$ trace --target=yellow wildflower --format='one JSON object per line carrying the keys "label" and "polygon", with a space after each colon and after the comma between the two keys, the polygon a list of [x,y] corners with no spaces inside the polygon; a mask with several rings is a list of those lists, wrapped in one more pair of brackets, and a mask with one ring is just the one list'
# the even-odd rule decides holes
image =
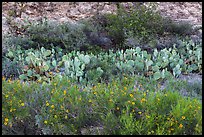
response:
{"label": "yellow wildflower", "polygon": [[145,96],[146,96],[146,93],[142,94]]}
{"label": "yellow wildflower", "polygon": [[64,90],[64,95],[66,95],[66,90]]}
{"label": "yellow wildflower", "polygon": [[49,103],[47,101],[46,106],[49,106]]}
{"label": "yellow wildflower", "polygon": [[57,115],[54,115],[54,118],[57,118]]}
{"label": "yellow wildflower", "polygon": [[45,120],[44,123],[45,124],[49,123]]}
{"label": "yellow wildflower", "polygon": [[21,102],[21,106],[24,106],[26,104],[22,103]]}
{"label": "yellow wildflower", "polygon": [[5,118],[5,122],[8,122],[9,119],[7,118]]}
{"label": "yellow wildflower", "polygon": [[8,96],[10,95],[5,95],[6,98],[10,97]]}
{"label": "yellow wildflower", "polygon": [[4,125],[7,125],[9,123],[5,122],[4,121]]}
{"label": "yellow wildflower", "polygon": [[133,94],[130,94],[130,97],[133,97]]}
{"label": "yellow wildflower", "polygon": [[135,112],[134,108],[133,110],[132,108],[132,112]]}
{"label": "yellow wildflower", "polygon": [[80,97],[79,100],[80,101],[83,99]]}
{"label": "yellow wildflower", "polygon": [[88,102],[91,103],[92,101],[90,98]]}
{"label": "yellow wildflower", "polygon": [[183,121],[185,118],[185,116],[182,116]]}
{"label": "yellow wildflower", "polygon": [[94,92],[92,93],[95,95],[98,93]]}
{"label": "yellow wildflower", "polygon": [[118,107],[115,109],[119,110],[121,108]]}
{"label": "yellow wildflower", "polygon": [[138,114],[142,114],[143,113],[139,111]]}
{"label": "yellow wildflower", "polygon": [[69,117],[65,116],[65,120],[66,119]]}
{"label": "yellow wildflower", "polygon": [[124,87],[124,90],[127,90],[127,87]]}
{"label": "yellow wildflower", "polygon": [[141,100],[141,103],[146,101],[145,97],[144,99],[143,97]]}
{"label": "yellow wildflower", "polygon": [[179,128],[182,128],[184,126],[181,124],[180,123]]}
{"label": "yellow wildflower", "polygon": [[135,105],[135,102],[132,102],[132,105]]}
{"label": "yellow wildflower", "polygon": [[54,109],[54,105],[53,105],[50,107]]}
{"label": "yellow wildflower", "polygon": [[66,112],[69,113],[69,110],[67,108]]}

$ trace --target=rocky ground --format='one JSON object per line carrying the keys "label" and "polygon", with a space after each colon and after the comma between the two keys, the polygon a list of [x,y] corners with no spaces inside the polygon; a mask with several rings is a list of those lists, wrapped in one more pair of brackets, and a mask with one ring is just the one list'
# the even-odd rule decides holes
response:
{"label": "rocky ground", "polygon": [[[84,18],[89,18],[93,16],[98,13],[115,13],[116,9],[116,5],[114,3],[106,2],[93,2],[30,2],[23,8],[25,9],[22,8],[23,13],[16,18],[24,19],[28,17],[31,20],[38,20],[43,16],[48,18],[48,19],[60,21],[60,22],[71,21],[73,22]],[[177,21],[186,21],[194,25],[202,25],[202,2],[157,2],[158,6],[157,10],[161,13],[161,15],[169,17],[174,20]],[[9,15],[8,14],[10,9],[15,8],[14,6],[14,2],[4,2],[2,8],[2,21],[4,26],[5,24],[5,17]],[[5,25],[2,30],[6,30]],[[127,2],[123,4],[127,5]]]}

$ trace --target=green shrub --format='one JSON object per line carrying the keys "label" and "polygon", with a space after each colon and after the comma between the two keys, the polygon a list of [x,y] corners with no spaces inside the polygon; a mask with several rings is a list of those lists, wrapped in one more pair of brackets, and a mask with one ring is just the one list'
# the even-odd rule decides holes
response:
{"label": "green shrub", "polygon": [[[107,32],[111,39],[116,49],[124,49],[133,47],[141,45],[150,45],[154,48],[158,45],[157,40],[159,40],[159,37],[169,35],[175,35],[184,36],[189,35],[193,33],[192,25],[188,23],[184,22],[175,22],[169,18],[163,17],[159,14],[161,13],[155,11],[157,5],[154,3],[149,3],[149,5],[147,8],[145,5],[133,4],[133,6],[130,6],[129,9],[125,9],[122,5],[123,4],[118,3],[118,5],[117,14],[107,14],[96,16],[92,22],[102,27],[99,31],[103,31]],[[135,44],[137,45],[130,45],[125,44],[126,40],[128,39],[131,38],[135,39],[136,43]]]}
{"label": "green shrub", "polygon": [[46,49],[50,49],[54,46],[55,47],[59,47],[64,49],[67,51],[76,50],[80,50],[82,47],[87,45],[85,33],[84,35],[83,30],[83,25],[80,24],[64,23],[61,24],[53,21],[48,21],[45,19],[41,22],[36,22],[32,23],[29,27],[25,29],[24,36],[19,35],[11,38],[10,44],[20,45],[21,47],[26,49],[31,48],[37,49],[38,48],[45,47]]}
{"label": "green shrub", "polygon": [[[10,81],[2,80],[3,97],[2,100],[2,116],[3,134],[9,134],[15,130],[14,134],[29,134],[28,129],[41,130],[41,134],[81,134],[81,129],[99,125],[103,126],[104,134],[140,134],[144,135],[149,134],[169,134],[186,134],[190,135],[195,134],[202,134],[202,106],[201,102],[194,98],[184,97],[177,91],[167,90],[165,92],[158,89],[154,89],[155,85],[153,81],[146,85],[141,85],[148,79],[139,77],[125,77],[121,80],[115,79],[111,82],[107,84],[103,83],[97,83],[93,86],[89,85],[85,86],[76,84],[76,83],[64,77],[61,81],[57,78],[53,79],[50,84],[39,85],[38,83],[30,82],[21,82],[20,80]],[[20,125],[23,132],[16,130]],[[37,134],[34,130],[32,134]],[[22,127],[21,124],[26,125]],[[37,125],[37,127],[32,126]]]}
{"label": "green shrub", "polygon": [[120,6],[116,15],[112,14],[104,15],[107,21],[107,23],[106,27],[108,32],[113,38],[117,43],[115,44],[122,44],[119,46],[122,46],[124,42],[125,39],[131,37],[138,39],[139,43],[143,43],[149,41],[156,36],[153,34],[157,34],[162,28],[160,25],[162,18],[158,13],[153,12],[154,8],[154,6],[151,7],[153,8],[147,8],[143,5],[140,6],[136,7],[131,7],[128,11],[123,8],[125,7]]}
{"label": "green shrub", "polygon": [[8,78],[10,77],[14,78],[15,76],[16,78],[19,77],[19,76],[22,72],[22,67],[17,60],[11,60],[7,58],[3,58],[2,61],[2,76],[4,76]]}
{"label": "green shrub", "polygon": [[11,77],[14,78],[18,78],[20,74],[22,74],[23,71],[22,71],[24,64],[24,60],[23,62],[24,58],[23,51],[17,47],[12,48],[7,50],[7,52],[3,55],[2,56],[2,76],[5,76],[7,78]]}
{"label": "green shrub", "polygon": [[192,25],[187,22],[180,21],[176,22],[175,22],[169,18],[164,18],[162,23],[164,32],[172,33],[173,34],[177,34],[181,36],[185,36],[189,35],[188,36],[192,34],[194,31],[192,27]]}

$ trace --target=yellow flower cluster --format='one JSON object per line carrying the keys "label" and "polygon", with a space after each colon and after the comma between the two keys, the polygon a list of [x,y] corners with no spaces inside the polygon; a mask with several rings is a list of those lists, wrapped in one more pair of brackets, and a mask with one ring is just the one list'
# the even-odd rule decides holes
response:
{"label": "yellow flower cluster", "polygon": [[131,94],[130,93],[130,97],[133,97],[135,95]]}
{"label": "yellow flower cluster", "polygon": [[46,102],[46,106],[49,106],[49,104],[47,100]]}
{"label": "yellow flower cluster", "polygon": [[4,125],[8,125],[8,123],[9,119],[7,118],[5,118],[4,121]]}
{"label": "yellow flower cluster", "polygon": [[12,112],[16,111],[15,107],[13,110],[11,107],[10,112]]}
{"label": "yellow flower cluster", "polygon": [[146,100],[147,99],[143,98],[141,99],[141,103],[145,102]]}

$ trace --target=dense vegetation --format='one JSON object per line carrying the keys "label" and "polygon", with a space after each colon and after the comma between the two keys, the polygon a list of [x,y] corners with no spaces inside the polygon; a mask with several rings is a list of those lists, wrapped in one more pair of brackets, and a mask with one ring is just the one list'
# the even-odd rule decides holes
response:
{"label": "dense vegetation", "polygon": [[[81,20],[76,25],[68,22],[62,24],[44,19],[42,22],[34,22],[30,24],[24,24],[23,28],[23,33],[19,35],[11,35],[4,38],[5,46],[2,56],[2,134],[9,134],[110,134],[125,135],[129,134],[154,135],[166,135],[183,134],[187,135],[202,134],[202,86],[198,83],[191,85],[184,81],[176,80],[181,74],[197,73],[202,74],[202,40],[191,40],[188,35],[195,33],[189,24],[177,23],[162,17],[151,9],[141,5],[128,11],[119,4],[117,14],[98,15],[88,20]],[[166,42],[160,38],[176,36]],[[168,80],[167,86],[161,89],[161,84]]]}

